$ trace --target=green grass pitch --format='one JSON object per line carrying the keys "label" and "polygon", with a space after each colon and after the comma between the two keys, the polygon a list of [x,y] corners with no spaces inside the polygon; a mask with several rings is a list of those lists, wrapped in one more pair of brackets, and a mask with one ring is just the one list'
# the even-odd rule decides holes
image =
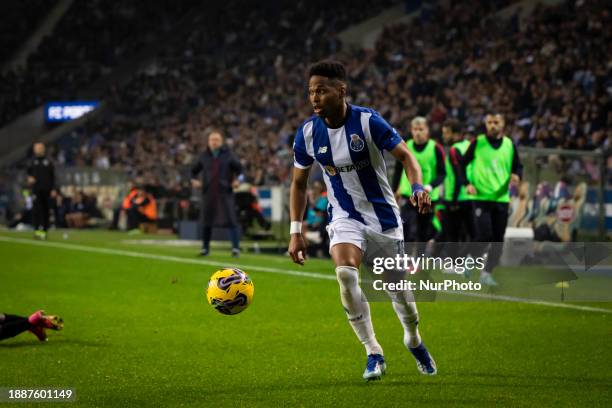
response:
{"label": "green grass pitch", "polygon": [[[377,336],[385,350],[389,370],[381,382],[365,383],[361,378],[366,356],[345,319],[330,261],[309,260],[303,269],[281,256],[245,254],[238,260],[230,258],[227,250],[215,250],[206,265],[194,256],[197,248],[128,244],[126,234],[101,232],[71,232],[66,240],[60,232],[51,232],[48,244],[36,245],[28,233],[0,232],[0,312],[27,314],[38,308],[63,315],[65,330],[49,333],[49,341],[41,345],[30,333],[0,342],[0,387],[75,387],[78,401],[54,406],[136,407],[147,406],[351,406],[355,407],[380,406],[612,406],[612,314],[513,302],[440,302],[419,304],[422,337],[438,363],[439,375],[428,378],[417,373],[414,360],[402,344],[402,330],[389,303],[372,303],[372,314]],[[212,272],[221,264],[293,270],[327,274],[331,280],[246,269],[256,285],[253,305],[239,316],[224,316],[207,305],[203,290]],[[595,307],[612,309],[612,304],[591,304]]]}

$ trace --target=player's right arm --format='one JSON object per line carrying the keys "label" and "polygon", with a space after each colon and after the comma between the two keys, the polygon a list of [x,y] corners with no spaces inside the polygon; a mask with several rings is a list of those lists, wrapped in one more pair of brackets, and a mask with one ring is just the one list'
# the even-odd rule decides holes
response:
{"label": "player's right arm", "polygon": [[306,251],[306,244],[301,231],[301,226],[307,202],[307,186],[310,168],[302,168],[294,167],[290,193],[290,216],[292,227],[288,252],[294,262],[303,265]]}
{"label": "player's right arm", "polygon": [[307,187],[310,169],[314,159],[308,152],[302,126],[300,127],[296,134],[293,147],[294,153],[294,164],[293,177],[290,192],[290,218],[291,222],[290,233],[290,241],[288,250],[289,254],[294,262],[303,265],[306,251],[306,243],[302,234],[302,228],[301,228],[307,201]]}

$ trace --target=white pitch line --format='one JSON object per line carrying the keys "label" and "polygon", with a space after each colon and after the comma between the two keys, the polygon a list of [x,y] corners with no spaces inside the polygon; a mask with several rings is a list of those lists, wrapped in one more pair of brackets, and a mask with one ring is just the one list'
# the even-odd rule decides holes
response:
{"label": "white pitch line", "polygon": [[[0,242],[4,242],[49,247],[65,249],[93,253],[97,253],[109,255],[117,255],[150,260],[155,260],[188,264],[204,265],[218,267],[228,267],[226,263],[207,260],[186,258],[167,255],[162,255],[108,248],[101,248],[83,245],[59,242],[37,241],[29,239],[0,236]],[[612,314],[612,309],[600,308],[595,307],[528,299],[510,296],[490,294],[483,294],[467,292],[449,291],[444,291],[444,293],[472,297],[491,299],[544,306],[592,312],[596,312]],[[325,274],[259,266],[255,265],[237,264],[231,266],[241,269],[295,276],[326,280],[336,280],[335,276]]]}
{"label": "white pitch line", "polygon": [[612,309],[601,308],[586,306],[564,303],[551,302],[542,300],[532,299],[503,295],[487,294],[482,294],[469,292],[451,291],[445,291],[445,293],[454,294],[471,297],[486,298],[504,301],[526,303],[551,307],[564,308],[584,311],[608,313],[612,313]]}
{"label": "white pitch line", "polygon": [[[189,264],[204,265],[218,267],[231,267],[226,263],[200,259],[193,259],[174,256],[155,254],[108,248],[102,248],[83,245],[57,242],[37,241],[20,238],[13,238],[0,236],[0,241],[15,243],[74,250],[83,252],[96,253],[111,255],[117,255],[150,260],[155,260]],[[256,270],[265,272],[327,280],[336,280],[336,276],[301,271],[241,264],[232,264],[232,267],[247,270]]]}

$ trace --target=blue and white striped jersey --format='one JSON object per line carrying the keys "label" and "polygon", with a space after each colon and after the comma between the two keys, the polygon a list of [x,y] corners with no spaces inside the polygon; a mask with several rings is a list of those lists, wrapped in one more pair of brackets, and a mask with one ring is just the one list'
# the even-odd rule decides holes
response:
{"label": "blue and white striped jersey", "polygon": [[383,154],[383,150],[389,151],[396,147],[402,140],[398,133],[374,110],[348,104],[347,116],[343,125],[336,129],[328,127],[322,118],[314,116],[304,122],[297,132],[294,144],[294,165],[299,168],[308,168],[316,160],[322,168],[329,201],[328,210],[330,221],[345,218],[350,218],[358,221],[379,232],[401,227],[400,213],[387,177]]}

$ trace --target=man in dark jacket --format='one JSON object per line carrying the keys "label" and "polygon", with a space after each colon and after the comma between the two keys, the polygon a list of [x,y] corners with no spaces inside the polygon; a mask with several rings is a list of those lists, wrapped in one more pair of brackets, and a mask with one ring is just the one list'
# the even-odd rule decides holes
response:
{"label": "man in dark jacket", "polygon": [[[235,257],[239,256],[239,240],[233,190],[233,186],[237,183],[236,177],[241,173],[242,167],[239,161],[229,149],[223,143],[223,135],[218,131],[212,131],[208,136],[208,147],[200,156],[192,168],[192,185],[197,188],[202,187],[202,205],[203,245],[200,255],[205,256],[210,253],[210,242],[213,226],[229,228],[232,245],[232,255]],[[201,180],[195,179],[201,172]]]}
{"label": "man in dark jacket", "polygon": [[32,190],[34,200],[33,203],[33,225],[35,229],[35,238],[46,239],[49,226],[50,196],[55,187],[55,180],[54,167],[51,161],[46,157],[45,146],[42,142],[38,142],[33,145],[33,150],[34,156],[27,170],[27,180]]}

